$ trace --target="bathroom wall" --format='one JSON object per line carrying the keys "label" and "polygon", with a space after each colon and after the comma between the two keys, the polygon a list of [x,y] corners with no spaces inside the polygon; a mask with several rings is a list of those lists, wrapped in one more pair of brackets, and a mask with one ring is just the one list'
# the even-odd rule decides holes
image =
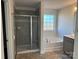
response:
{"label": "bathroom wall", "polygon": [[75,27],[74,29],[75,25],[74,13],[75,11],[74,10],[75,4],[68,6],[63,8],[59,10],[59,14],[58,17],[59,15],[58,20],[58,32],[60,37],[63,38],[64,35],[66,35],[74,33],[74,32]]}
{"label": "bathroom wall", "polygon": [[75,37],[74,44],[74,48],[73,59],[78,59],[78,18],[77,20],[78,16],[78,11],[76,11],[75,16],[76,23],[75,21],[76,24],[75,29]]}

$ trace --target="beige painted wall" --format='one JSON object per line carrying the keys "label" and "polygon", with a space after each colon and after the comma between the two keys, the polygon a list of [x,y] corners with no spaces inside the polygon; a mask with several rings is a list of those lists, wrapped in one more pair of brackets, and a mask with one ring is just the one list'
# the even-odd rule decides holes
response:
{"label": "beige painted wall", "polygon": [[68,6],[63,8],[59,10],[58,21],[58,33],[61,38],[63,38],[64,35],[66,35],[74,33],[75,29],[75,24],[74,13],[75,11],[74,10],[75,4]]}

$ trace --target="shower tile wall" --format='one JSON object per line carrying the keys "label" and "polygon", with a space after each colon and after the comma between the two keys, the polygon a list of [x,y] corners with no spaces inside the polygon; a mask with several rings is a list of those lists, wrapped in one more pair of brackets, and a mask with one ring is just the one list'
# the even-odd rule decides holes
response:
{"label": "shower tile wall", "polygon": [[35,9],[37,10],[15,10],[15,14],[24,15],[39,15],[38,11],[39,13],[39,9]]}
{"label": "shower tile wall", "polygon": [[31,42],[30,35],[30,17],[24,17],[18,16],[14,18],[16,19],[15,22],[15,32],[16,36],[15,34],[16,38],[16,41],[17,49],[21,50],[23,50],[19,48],[24,48],[25,47],[27,49],[31,49],[30,46],[31,48],[31,44],[30,40]]}

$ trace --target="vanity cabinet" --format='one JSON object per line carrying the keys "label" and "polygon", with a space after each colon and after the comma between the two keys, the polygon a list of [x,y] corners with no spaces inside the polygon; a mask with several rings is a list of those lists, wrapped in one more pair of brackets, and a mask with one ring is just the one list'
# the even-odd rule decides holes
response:
{"label": "vanity cabinet", "polygon": [[71,37],[64,36],[63,40],[64,38],[63,45],[63,49],[64,53],[71,57],[73,57],[74,44],[74,38],[69,38]]}

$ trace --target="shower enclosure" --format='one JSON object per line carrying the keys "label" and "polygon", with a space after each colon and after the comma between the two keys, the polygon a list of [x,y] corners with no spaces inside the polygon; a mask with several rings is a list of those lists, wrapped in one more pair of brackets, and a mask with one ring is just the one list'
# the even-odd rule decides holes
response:
{"label": "shower enclosure", "polygon": [[39,39],[40,40],[39,36],[40,32],[39,34],[40,30],[39,32],[40,25],[39,27],[40,23],[39,25],[40,21],[39,23],[39,16],[31,15],[15,15],[15,34],[16,46],[16,50],[17,52],[24,51],[32,50],[39,49],[39,41],[40,43]]}

